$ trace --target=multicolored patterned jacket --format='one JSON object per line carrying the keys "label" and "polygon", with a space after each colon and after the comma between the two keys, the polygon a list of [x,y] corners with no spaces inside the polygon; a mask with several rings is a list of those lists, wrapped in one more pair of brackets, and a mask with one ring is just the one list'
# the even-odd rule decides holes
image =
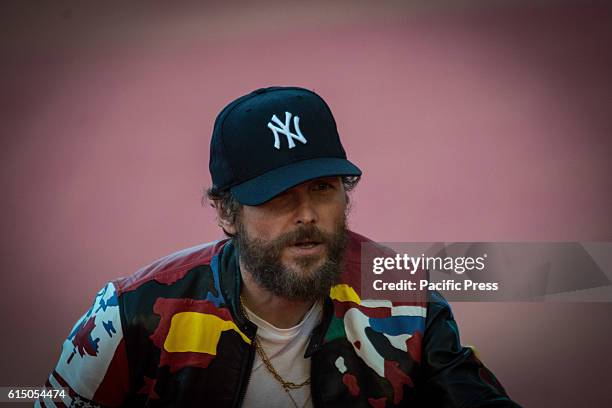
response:
{"label": "multicolored patterned jacket", "polygon": [[[240,407],[246,390],[255,353],[253,339],[257,328],[242,315],[238,302],[241,282],[235,247],[230,239],[184,250],[159,260],[131,276],[108,283],[97,295],[90,310],[80,319],[64,343],[59,362],[47,381],[47,387],[69,388],[69,395],[61,402],[39,400],[36,406],[118,407]],[[486,369],[471,350],[460,345],[457,327],[447,303],[437,292],[404,304],[360,299],[360,247],[366,238],[351,232],[346,264],[340,283],[333,287],[325,303],[322,321],[312,334],[306,354],[311,360],[311,388],[315,407],[489,407],[518,407],[508,397],[491,372]]]}

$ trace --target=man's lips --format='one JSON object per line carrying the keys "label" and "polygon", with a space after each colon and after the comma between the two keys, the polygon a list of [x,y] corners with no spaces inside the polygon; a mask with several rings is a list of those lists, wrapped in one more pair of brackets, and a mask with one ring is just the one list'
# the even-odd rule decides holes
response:
{"label": "man's lips", "polygon": [[325,247],[322,242],[316,241],[300,241],[288,246],[289,251],[297,255],[303,256],[308,255],[316,255],[320,253]]}
{"label": "man's lips", "polygon": [[322,242],[306,240],[308,241],[301,241],[293,244],[293,246],[295,246],[301,248],[311,248],[313,247],[322,244],[320,243]]}

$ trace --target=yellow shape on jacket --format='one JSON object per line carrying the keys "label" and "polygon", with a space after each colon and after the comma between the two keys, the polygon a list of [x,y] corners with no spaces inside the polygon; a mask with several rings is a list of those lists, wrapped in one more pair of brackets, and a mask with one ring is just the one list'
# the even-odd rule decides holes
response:
{"label": "yellow shape on jacket", "polygon": [[330,297],[333,299],[344,302],[348,301],[353,302],[357,304],[361,304],[361,299],[352,287],[346,284],[339,284],[333,286],[330,290]]}
{"label": "yellow shape on jacket", "polygon": [[251,344],[251,340],[242,332],[239,329],[233,321],[224,320],[215,315],[196,312],[183,312],[173,315],[168,334],[164,343],[164,349],[169,352],[190,352],[205,353],[213,355],[217,355],[217,347],[222,331],[233,330],[239,334],[246,343]]}

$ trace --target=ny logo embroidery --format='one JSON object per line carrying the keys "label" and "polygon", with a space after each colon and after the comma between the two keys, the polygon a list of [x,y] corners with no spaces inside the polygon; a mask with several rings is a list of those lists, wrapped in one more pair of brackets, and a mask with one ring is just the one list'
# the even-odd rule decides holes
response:
{"label": "ny logo embroidery", "polygon": [[[304,144],[307,144],[307,139],[302,134],[299,127],[299,122],[300,118],[297,116],[293,116],[293,124],[296,133],[292,133],[290,129],[290,125],[292,114],[289,112],[285,112],[285,123],[282,123],[275,114],[272,117],[270,122],[266,125],[273,131],[275,140],[274,145],[275,148],[280,150],[280,143],[279,132],[285,135],[287,139],[289,150],[296,146],[294,139],[299,141]],[[276,124],[275,126],[272,122]]]}

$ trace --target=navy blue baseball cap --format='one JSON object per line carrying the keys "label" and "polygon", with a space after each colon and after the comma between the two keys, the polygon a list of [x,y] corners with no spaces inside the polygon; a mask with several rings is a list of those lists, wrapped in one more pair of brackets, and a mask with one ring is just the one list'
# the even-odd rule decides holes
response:
{"label": "navy blue baseball cap", "polygon": [[320,96],[309,90],[296,87],[270,87],[256,90],[233,101],[223,109],[216,119],[211,140],[209,169],[212,177],[212,192],[221,192],[229,189],[238,202],[252,206],[262,204],[286,190],[306,181],[321,177],[334,176],[360,176],[362,171],[348,160],[339,138],[334,118],[329,107]]}

